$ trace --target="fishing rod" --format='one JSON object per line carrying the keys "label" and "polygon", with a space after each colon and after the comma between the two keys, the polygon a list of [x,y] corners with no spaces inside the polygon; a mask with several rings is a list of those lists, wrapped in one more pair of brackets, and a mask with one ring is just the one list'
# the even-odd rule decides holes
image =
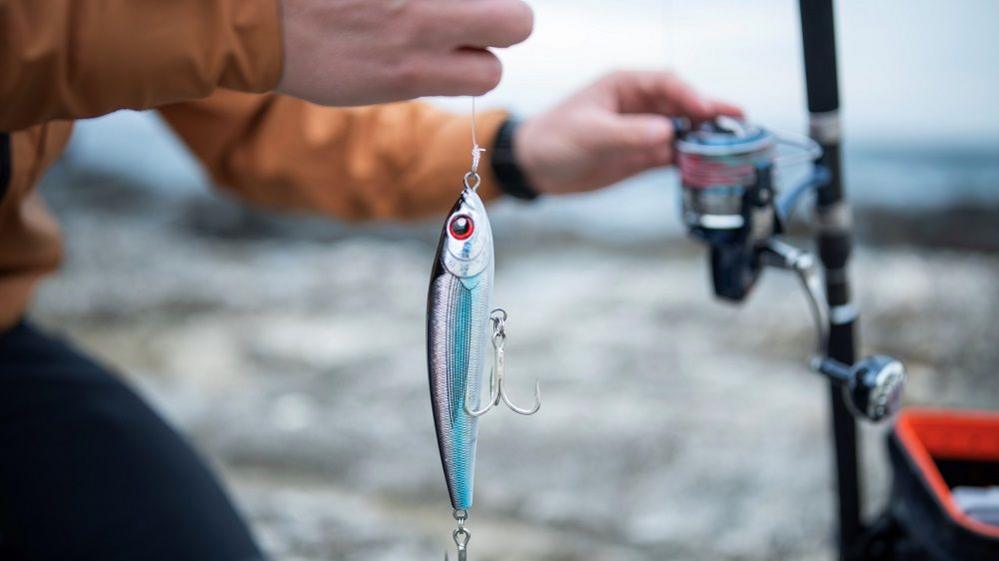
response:
{"label": "fishing rod", "polygon": [[[833,0],[799,0],[810,128],[808,139],[791,139],[751,124],[731,119],[721,119],[695,127],[680,119],[673,123],[678,132],[677,152],[682,181],[683,220],[691,237],[709,246],[711,278],[715,295],[726,301],[743,302],[767,267],[794,271],[805,293],[815,324],[817,343],[810,367],[828,379],[831,429],[834,444],[838,523],[837,543],[840,561],[862,560],[865,529],[861,517],[862,489],[858,466],[857,418],[877,422],[898,411],[907,374],[902,363],[888,356],[872,356],[857,362],[856,309],[851,300],[848,269],[852,243],[851,215],[842,179],[840,108],[839,100]],[[807,193],[815,193],[815,255],[780,240],[784,226]],[[779,195],[778,171],[802,161],[812,166],[807,178]],[[787,148],[797,151],[788,157]]]}
{"label": "fishing rod", "polygon": [[[835,406],[832,410],[837,459],[840,493],[840,536],[841,560],[857,559],[848,553],[863,533],[859,518],[859,483],[849,469],[856,473],[855,417],[875,422],[888,418],[899,409],[907,372],[901,362],[888,356],[873,356],[854,362],[852,333],[845,339],[842,328],[851,328],[856,314],[844,315],[843,306],[832,298],[843,288],[830,284],[830,280],[845,282],[843,269],[830,269],[820,244],[820,258],[781,239],[786,224],[801,198],[809,192],[820,198],[821,189],[834,177],[822,164],[824,151],[812,139],[799,145],[752,124],[725,117],[691,128],[689,123],[678,119],[674,125],[678,132],[676,146],[682,189],[682,218],[690,237],[708,246],[712,288],[718,299],[739,303],[747,298],[766,269],[774,268],[793,272],[800,282],[814,322],[816,343],[810,367],[829,381]],[[805,180],[780,194],[777,177],[789,161],[800,160],[803,152],[813,159],[812,169]],[[778,155],[781,143],[793,146],[800,154],[790,157]],[[824,244],[830,234],[820,222],[818,235]],[[836,416],[840,408],[845,419]]]}
{"label": "fishing rod", "polygon": [[[999,412],[942,409],[905,411],[899,414],[886,441],[893,479],[886,508],[867,522],[861,517],[863,492],[858,465],[857,420],[882,421],[898,412],[907,375],[901,361],[880,354],[856,361],[857,311],[851,300],[848,269],[852,243],[851,215],[842,179],[841,134],[833,2],[829,0],[800,0],[806,88],[809,114],[809,138],[794,139],[739,120],[724,118],[692,127],[688,121],[676,120],[676,151],[682,182],[683,220],[691,237],[709,246],[711,277],[716,296],[735,303],[746,299],[766,268],[779,268],[797,274],[815,324],[816,344],[811,369],[827,378],[837,491],[837,544],[839,561],[994,561],[999,556]],[[813,225],[816,255],[783,241],[784,228],[807,193],[815,196]],[[790,165],[809,164],[807,178],[788,188],[778,189],[780,173]]]}
{"label": "fishing rod", "polygon": [[[873,357],[844,372],[840,365],[854,362],[858,341],[856,327],[858,312],[852,302],[848,270],[852,243],[852,221],[842,171],[840,104],[833,0],[799,0],[810,137],[822,150],[815,162],[816,169],[823,169],[828,175],[815,185],[815,242],[824,272],[825,297],[829,310],[826,350],[829,360],[813,362],[814,367],[830,376],[829,402],[837,481],[838,517],[838,556],[841,561],[970,561],[999,559],[999,524],[958,500],[958,490],[977,500],[982,512],[996,511],[999,501],[986,498],[987,489],[999,483],[999,445],[986,452],[983,442],[999,443],[999,414],[950,410],[907,411],[899,415],[887,442],[893,480],[887,509],[868,523],[861,519],[863,488],[858,467],[857,402],[864,397],[855,390],[843,393],[839,388],[842,377],[859,376],[870,381],[880,378],[882,390],[894,385],[899,396],[905,379],[904,368],[888,357]],[[867,412],[891,414],[897,403],[882,411]]]}
{"label": "fishing rod", "polygon": [[[851,214],[843,181],[841,149],[842,128],[840,117],[839,85],[834,6],[833,0],[799,0],[804,67],[810,136],[822,149],[822,156],[815,162],[829,173],[829,178],[816,190],[815,211],[818,227],[815,240],[825,273],[825,286],[830,315],[827,349],[831,358],[849,364],[855,360],[858,342],[856,328],[857,312],[852,303],[848,267],[852,246],[852,227]],[[857,426],[835,384],[830,383],[829,401],[837,483],[838,545],[840,561],[852,561],[860,557],[859,547],[864,530],[861,514],[862,485],[859,472]]]}

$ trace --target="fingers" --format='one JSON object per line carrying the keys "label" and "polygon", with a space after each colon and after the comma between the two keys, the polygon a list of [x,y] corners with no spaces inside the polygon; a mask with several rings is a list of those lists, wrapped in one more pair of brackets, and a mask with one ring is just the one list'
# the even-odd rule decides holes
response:
{"label": "fingers", "polygon": [[704,97],[688,84],[671,72],[647,72],[635,71],[615,73],[605,78],[617,102],[618,108],[622,113],[654,113],[673,116],[684,116],[696,121],[702,121],[714,118],[720,115],[742,116],[742,110],[736,106]]}
{"label": "fingers", "polygon": [[502,75],[502,64],[496,55],[484,49],[465,48],[428,59],[424,65],[414,69],[411,86],[423,92],[419,95],[460,95],[477,96],[482,95],[495,88],[500,82]]}
{"label": "fingers", "polygon": [[744,117],[744,112],[740,107],[720,100],[711,100],[710,103],[713,107],[714,112],[718,115],[722,115],[741,118]]}
{"label": "fingers", "polygon": [[620,115],[593,131],[598,143],[595,154],[603,161],[614,164],[609,167],[614,169],[613,180],[616,181],[647,170],[672,164],[673,160],[673,150],[672,143],[674,132],[671,122],[661,115],[643,114],[645,115]]}
{"label": "fingers", "polygon": [[437,0],[432,2],[417,3],[413,6],[422,6],[430,23],[434,26],[438,40],[453,46],[476,47],[508,47],[525,41],[532,34],[534,18],[532,9],[521,0],[477,0],[473,2],[455,2],[451,0]]}
{"label": "fingers", "polygon": [[428,0],[409,4],[415,12],[413,32],[423,39],[423,52],[409,58],[400,73],[399,79],[411,97],[434,95],[454,96],[461,95],[479,96],[495,88],[502,77],[502,65],[498,58],[486,49],[506,47],[522,42],[531,34],[533,27],[533,10],[521,0],[477,0],[473,2],[455,2],[451,0]]}
{"label": "fingers", "polygon": [[643,115],[615,115],[601,124],[594,126],[592,132],[593,148],[603,153],[612,152],[643,153],[664,146],[669,146],[674,132],[670,120],[660,115],[641,114]]}
{"label": "fingers", "polygon": [[671,73],[646,73],[637,76],[633,83],[638,90],[636,98],[650,102],[655,106],[651,109],[661,108],[667,109],[669,113],[683,115],[695,120],[712,119],[712,108],[708,101],[697,92],[687,83]]}

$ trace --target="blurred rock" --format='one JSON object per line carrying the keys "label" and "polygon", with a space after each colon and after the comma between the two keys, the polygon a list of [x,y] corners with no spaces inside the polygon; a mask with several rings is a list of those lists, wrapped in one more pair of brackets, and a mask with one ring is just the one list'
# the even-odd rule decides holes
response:
{"label": "blurred rock", "polygon": [[[218,463],[265,546],[281,560],[439,559],[450,543],[451,520],[429,412],[424,351],[425,294],[437,224],[357,231],[320,225],[292,226],[293,219],[242,220],[243,209],[202,196],[154,205],[134,196],[123,214],[61,195],[53,202],[64,223],[68,245],[67,265],[40,291],[34,315],[50,328],[67,331],[93,352],[115,365]],[[528,419],[497,411],[482,423],[476,506],[469,524],[476,560],[828,560],[832,530],[832,491],[824,383],[803,367],[814,337],[802,295],[791,277],[771,271],[741,309],[712,302],[703,258],[697,247],[676,238],[653,244],[600,244],[563,236],[534,236],[508,231],[499,237],[497,301],[511,312],[508,367],[514,391],[525,398],[535,377],[543,382],[546,402],[539,417]],[[907,361],[912,374],[908,403],[995,408],[999,389],[993,366],[999,359],[999,258],[983,254],[891,247],[861,249],[853,273],[862,316],[864,350],[892,353]],[[874,511],[887,485],[880,428],[864,428],[871,506]],[[213,222],[211,209],[227,214]]]}

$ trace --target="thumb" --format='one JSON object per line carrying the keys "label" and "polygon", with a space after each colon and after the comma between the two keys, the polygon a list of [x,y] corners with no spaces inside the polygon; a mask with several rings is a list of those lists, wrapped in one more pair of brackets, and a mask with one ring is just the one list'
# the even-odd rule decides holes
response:
{"label": "thumb", "polygon": [[671,121],[664,116],[649,114],[626,114],[615,115],[595,131],[599,149],[606,151],[621,152],[632,152],[639,151],[644,152],[667,145],[672,141],[674,132]]}

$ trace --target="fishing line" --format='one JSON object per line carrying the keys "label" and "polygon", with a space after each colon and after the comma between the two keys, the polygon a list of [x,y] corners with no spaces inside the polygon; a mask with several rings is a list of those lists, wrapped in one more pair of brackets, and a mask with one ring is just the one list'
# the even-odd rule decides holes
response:
{"label": "fishing line", "polygon": [[[715,238],[738,238],[750,217],[747,208],[762,208],[775,203],[779,219],[786,219],[801,195],[824,179],[823,170],[817,168],[809,180],[793,188],[778,201],[774,201],[777,173],[793,166],[816,161],[822,154],[821,147],[813,140],[786,133],[778,134],[743,120],[729,117],[721,117],[694,127],[685,119],[673,119],[677,130],[676,157],[681,179],[683,219],[686,225],[699,235]],[[746,196],[754,197],[753,201],[744,200]],[[765,182],[765,189],[760,190],[761,182]],[[778,148],[792,148],[790,152]],[[755,200],[762,196],[768,200]]]}
{"label": "fishing line", "polygon": [[820,158],[823,152],[821,146],[814,140],[809,137],[785,131],[780,131],[775,134],[776,143],[780,145],[789,146],[799,149],[798,154],[777,157],[774,161],[775,166],[788,166],[814,162]]}
{"label": "fishing line", "polygon": [[[821,147],[812,139],[784,132],[778,134],[732,119],[719,118],[717,127],[692,131],[678,142],[677,162],[684,185],[691,188],[727,187],[751,185],[755,180],[757,169],[763,166],[772,166],[777,169],[816,161],[822,154]],[[795,148],[795,153],[778,155],[778,145]]]}
{"label": "fishing line", "polygon": [[464,179],[464,184],[467,189],[475,193],[481,182],[481,179],[478,173],[478,169],[481,161],[481,155],[487,150],[479,145],[477,141],[477,113],[476,102],[477,98],[473,96],[471,99],[471,130],[472,144],[471,155],[472,157],[470,170],[466,175]]}
{"label": "fishing line", "polygon": [[775,136],[765,130],[731,118],[720,118],[715,121],[685,133],[677,143],[677,160],[684,189],[698,189],[743,187],[751,185],[756,179],[757,168],[773,164],[777,144]]}

